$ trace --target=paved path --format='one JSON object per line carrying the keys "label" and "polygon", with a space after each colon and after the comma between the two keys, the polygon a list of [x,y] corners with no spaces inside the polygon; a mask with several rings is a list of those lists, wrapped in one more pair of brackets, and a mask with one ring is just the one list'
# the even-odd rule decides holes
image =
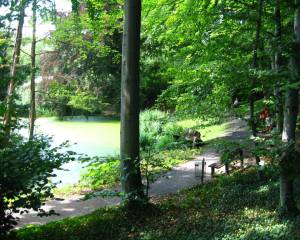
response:
{"label": "paved path", "polygon": [[[207,162],[205,171],[206,173],[205,181],[211,180],[209,173],[208,165],[219,160],[219,154],[214,150],[210,148],[206,148],[203,154],[191,161],[179,165],[173,168],[173,169],[162,176],[150,186],[150,196],[159,196],[174,193],[180,190],[189,188],[201,184],[200,178],[195,178],[195,162],[198,162],[204,158]],[[84,215],[102,207],[116,205],[120,203],[120,199],[118,197],[108,198],[95,198],[84,201],[80,200],[81,196],[74,196],[71,198],[60,201],[56,200],[48,201],[43,208],[48,211],[53,209],[60,214],[59,216],[43,217],[44,218],[37,217],[35,211],[21,216],[18,228],[28,224],[44,224],[48,222],[62,219],[67,217]],[[238,119],[230,121],[228,130],[219,137],[222,138],[226,138],[237,141],[245,138],[249,136],[245,122]]]}

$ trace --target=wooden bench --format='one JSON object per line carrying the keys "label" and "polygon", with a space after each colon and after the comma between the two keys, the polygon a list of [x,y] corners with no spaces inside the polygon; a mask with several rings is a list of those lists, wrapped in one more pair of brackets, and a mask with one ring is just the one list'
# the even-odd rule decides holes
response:
{"label": "wooden bench", "polygon": [[223,167],[225,165],[220,162],[215,162],[217,163],[209,164],[211,165],[207,166],[211,168],[211,176],[214,176],[215,173],[215,169],[219,169]]}

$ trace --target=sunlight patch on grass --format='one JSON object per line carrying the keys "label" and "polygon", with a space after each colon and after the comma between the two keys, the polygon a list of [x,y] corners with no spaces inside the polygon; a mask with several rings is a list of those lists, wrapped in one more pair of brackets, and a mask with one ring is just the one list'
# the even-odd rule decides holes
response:
{"label": "sunlight patch on grass", "polygon": [[266,193],[270,191],[271,189],[270,190],[270,185],[266,185],[259,187],[257,191],[255,192],[260,193]]}
{"label": "sunlight patch on grass", "polygon": [[223,123],[219,124],[210,125],[210,122],[208,121],[202,121],[198,119],[186,119],[188,120],[183,120],[178,122],[178,126],[179,125],[185,128],[193,128],[200,132],[204,141],[209,141],[219,137],[230,127],[228,122]]}
{"label": "sunlight patch on grass", "polygon": [[207,127],[203,129],[199,129],[203,137],[204,142],[205,141],[209,141],[219,137],[228,129],[229,129],[229,123],[222,123],[224,124],[215,125]]}
{"label": "sunlight patch on grass", "polygon": [[67,185],[63,186],[53,189],[53,193],[55,197],[66,198],[75,195],[79,195],[84,194],[91,191],[89,187],[82,184],[69,184],[71,185]]}

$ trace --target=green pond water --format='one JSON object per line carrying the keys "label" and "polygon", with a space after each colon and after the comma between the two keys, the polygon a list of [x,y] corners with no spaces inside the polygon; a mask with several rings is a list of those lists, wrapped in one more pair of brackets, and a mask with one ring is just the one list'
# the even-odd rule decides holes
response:
{"label": "green pond water", "polygon": [[[89,117],[89,119],[77,117],[68,120],[60,121],[55,118],[41,118],[36,121],[36,129],[37,133],[42,133],[53,137],[53,146],[56,146],[68,139],[72,145],[69,150],[75,151],[80,154],[86,154],[90,156],[104,156],[117,154],[119,153],[120,131],[120,121],[99,117]],[[75,161],[64,165],[63,168],[68,171],[56,171],[57,176],[54,180],[62,181],[61,185],[72,184],[78,182],[81,172],[84,171],[84,164],[77,161]]]}

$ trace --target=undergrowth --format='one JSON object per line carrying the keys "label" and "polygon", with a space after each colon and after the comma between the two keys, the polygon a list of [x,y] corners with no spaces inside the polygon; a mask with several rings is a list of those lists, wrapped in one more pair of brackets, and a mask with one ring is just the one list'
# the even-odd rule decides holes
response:
{"label": "undergrowth", "polygon": [[[106,239],[110,240],[117,239],[137,239],[146,240],[155,239],[172,240],[187,239],[194,240],[205,239],[224,240],[241,239],[245,240],[264,239],[282,239],[293,240],[300,239],[300,217],[282,220],[278,217],[277,210],[279,199],[278,173],[274,169],[267,167],[265,171],[265,178],[262,182],[257,180],[255,170],[251,168],[231,175],[218,177],[216,181],[165,197],[152,200],[156,207],[156,211],[142,212],[135,218],[129,218],[120,207],[114,207],[98,210],[86,216],[65,219],[61,221],[49,223],[43,226],[31,226],[15,232],[17,240],[57,240]],[[299,191],[297,200],[299,206]]]}

